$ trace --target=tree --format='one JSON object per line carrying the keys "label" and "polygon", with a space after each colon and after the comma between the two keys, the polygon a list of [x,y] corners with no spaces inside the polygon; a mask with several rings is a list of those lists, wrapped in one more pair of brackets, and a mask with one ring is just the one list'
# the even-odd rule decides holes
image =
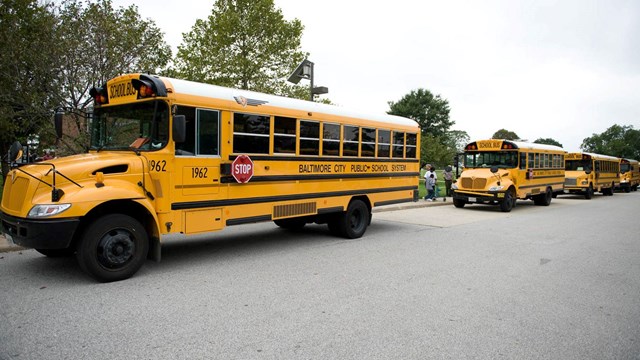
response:
{"label": "tree", "polygon": [[563,145],[554,139],[550,138],[539,138],[535,140],[534,143],[541,144],[554,145],[559,147],[563,147]]}
{"label": "tree", "polygon": [[451,126],[455,123],[449,116],[450,110],[448,102],[439,95],[434,96],[429,90],[422,89],[412,91],[397,102],[389,101],[390,110],[388,114],[396,115],[406,117],[415,120],[420,125],[423,134],[428,134],[438,138],[444,137]]}
{"label": "tree", "polygon": [[421,164],[429,163],[434,165],[439,168],[442,168],[453,163],[454,156],[463,150],[465,145],[469,142],[469,135],[464,131],[456,130],[452,130],[442,137],[437,137],[430,134],[422,134],[421,139]]}
{"label": "tree", "polygon": [[[0,4],[0,71],[0,153],[4,157],[11,143],[18,140],[24,143],[29,134],[34,134],[52,119],[52,106],[55,102],[54,91],[58,82],[58,70],[50,64],[55,57],[55,18],[50,11],[50,4],[41,5],[38,0],[3,0]],[[6,162],[2,162],[3,176],[9,172]]]}
{"label": "tree", "polygon": [[619,157],[634,159],[640,159],[640,131],[628,125],[622,126],[615,124],[602,133],[593,135],[584,139],[580,147],[584,151]]}
{"label": "tree", "polygon": [[286,78],[304,59],[306,55],[300,49],[303,26],[298,18],[291,21],[285,20],[280,9],[276,9],[273,0],[216,0],[211,13],[206,20],[198,19],[188,33],[183,34],[183,42],[178,48],[175,68],[170,71],[170,75],[201,82],[300,98],[309,98],[308,87],[287,84]]}
{"label": "tree", "polygon": [[500,129],[493,134],[491,138],[494,139],[516,140],[519,140],[520,138],[515,132],[509,131],[505,129]]}
{"label": "tree", "polygon": [[169,63],[171,56],[171,50],[164,40],[162,33],[152,20],[142,20],[135,5],[123,8],[114,9],[110,0],[106,0],[96,3],[71,0],[63,3],[59,9],[56,47],[60,50],[56,58],[62,78],[59,86],[57,106],[67,111],[67,129],[71,129],[71,134],[62,139],[70,153],[84,151],[88,145],[87,121],[84,115],[94,103],[89,96],[89,91],[92,87],[105,85],[106,81],[120,74],[138,72],[157,73]]}

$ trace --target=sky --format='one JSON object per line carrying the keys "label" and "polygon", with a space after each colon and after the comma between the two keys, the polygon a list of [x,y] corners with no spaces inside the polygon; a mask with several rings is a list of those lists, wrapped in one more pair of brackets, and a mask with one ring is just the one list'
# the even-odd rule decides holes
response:
{"label": "sky", "polygon": [[[348,0],[275,0],[275,7],[281,10],[286,20],[299,19],[304,26],[301,50],[310,54],[308,59],[314,63],[314,86],[328,86],[329,94],[322,95],[341,107],[385,114],[389,109],[388,101],[396,102],[413,90],[426,89],[448,101],[454,130],[465,130],[472,141],[490,138],[496,131],[504,128],[531,142],[539,138],[552,138],[560,142],[566,151],[577,151],[585,138],[601,133],[614,124],[640,127],[640,1],[634,0],[447,0],[396,0],[392,1]],[[165,34],[165,40],[175,53],[184,33],[189,32],[197,19],[206,19],[210,14],[215,0],[182,0],[177,4],[172,0],[113,0],[114,7],[136,4],[142,18],[153,20]]]}

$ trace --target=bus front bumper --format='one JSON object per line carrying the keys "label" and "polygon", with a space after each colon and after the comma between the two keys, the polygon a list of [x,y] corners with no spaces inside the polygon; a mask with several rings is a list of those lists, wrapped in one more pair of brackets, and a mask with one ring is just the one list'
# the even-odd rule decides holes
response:
{"label": "bus front bumper", "polygon": [[76,218],[58,219],[50,219],[46,220],[42,219],[35,220],[15,217],[0,212],[1,230],[10,242],[23,247],[42,249],[61,249],[68,248],[71,244],[74,234],[78,227],[80,220]]}
{"label": "bus front bumper", "polygon": [[473,203],[496,202],[501,203],[504,199],[505,193],[504,191],[500,192],[493,192],[489,193],[485,192],[476,192],[460,190],[452,190],[452,196],[454,200],[459,200],[463,201],[467,203]]}

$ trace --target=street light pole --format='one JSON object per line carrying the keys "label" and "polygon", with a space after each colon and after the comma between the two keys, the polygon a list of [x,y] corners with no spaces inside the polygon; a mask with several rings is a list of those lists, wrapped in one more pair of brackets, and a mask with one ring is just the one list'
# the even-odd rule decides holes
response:
{"label": "street light pole", "polygon": [[314,101],[314,95],[324,94],[328,93],[328,88],[320,86],[321,87],[314,87],[314,63],[306,59],[298,65],[298,66],[289,77],[288,81],[297,85],[301,79],[306,79],[310,80],[310,101]]}

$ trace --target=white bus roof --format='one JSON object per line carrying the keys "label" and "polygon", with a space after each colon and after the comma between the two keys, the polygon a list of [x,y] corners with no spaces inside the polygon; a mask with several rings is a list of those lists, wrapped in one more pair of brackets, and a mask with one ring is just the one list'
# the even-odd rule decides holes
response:
{"label": "white bus roof", "polygon": [[228,88],[220,86],[164,77],[159,77],[170,83],[174,93],[187,94],[197,96],[201,96],[234,101],[238,97],[244,97],[245,99],[256,100],[272,106],[308,112],[315,112],[339,116],[378,121],[403,126],[418,126],[417,122],[411,119],[393,115],[383,114],[374,114],[351,110],[336,106],[297,99],[290,98],[262,93],[246,90]]}

